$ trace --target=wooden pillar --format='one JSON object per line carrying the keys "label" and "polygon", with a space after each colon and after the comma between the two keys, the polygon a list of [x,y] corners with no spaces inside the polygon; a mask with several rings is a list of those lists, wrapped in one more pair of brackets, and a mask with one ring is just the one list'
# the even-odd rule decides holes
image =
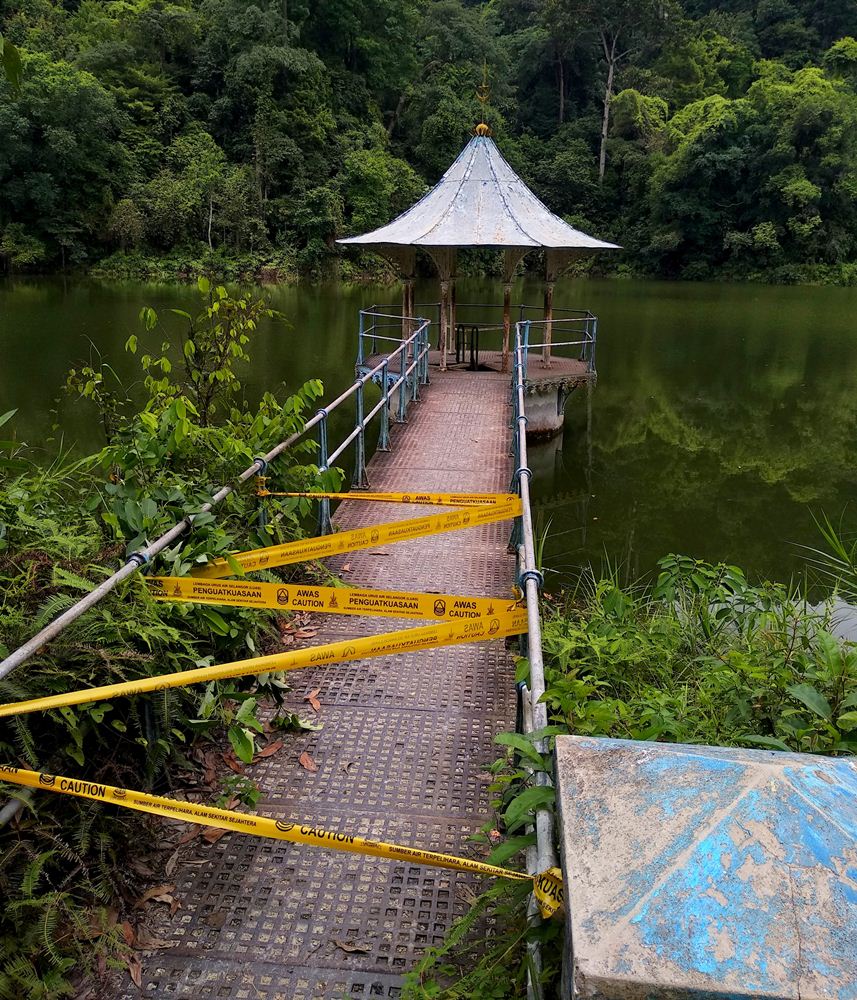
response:
{"label": "wooden pillar", "polygon": [[547,280],[545,285],[544,300],[544,323],[543,348],[542,359],[543,367],[547,368],[551,368],[551,351],[552,329],[553,305],[554,283],[552,280]]}
{"label": "wooden pillar", "polygon": [[447,371],[447,354],[449,343],[450,292],[450,280],[443,277],[440,283],[441,291],[440,330],[441,349],[440,370]]}
{"label": "wooden pillar", "polygon": [[504,373],[509,371],[509,351],[511,324],[511,282],[504,282],[503,289],[503,339],[501,371]]}

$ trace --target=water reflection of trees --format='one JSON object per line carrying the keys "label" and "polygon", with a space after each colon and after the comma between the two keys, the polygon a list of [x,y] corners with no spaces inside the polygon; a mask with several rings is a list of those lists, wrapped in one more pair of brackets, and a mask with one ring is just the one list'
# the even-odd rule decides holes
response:
{"label": "water reflection of trees", "polygon": [[[743,335],[706,341],[685,337],[682,349],[665,358],[662,338],[643,330],[630,351],[627,344],[610,359],[609,377],[602,377],[595,395],[591,480],[592,506],[586,513],[590,529],[587,540],[571,551],[548,545],[558,564],[599,558],[603,552],[628,561],[631,569],[648,570],[666,549],[686,551],[706,558],[743,562],[753,572],[785,578],[801,567],[800,555],[790,542],[816,541],[811,511],[823,509],[837,515],[847,502],[854,482],[857,436],[857,361],[835,333],[826,338],[817,330],[783,327],[779,333],[769,324],[746,328]],[[586,493],[587,452],[584,408],[580,400],[571,400],[565,435],[563,473],[545,492]]]}

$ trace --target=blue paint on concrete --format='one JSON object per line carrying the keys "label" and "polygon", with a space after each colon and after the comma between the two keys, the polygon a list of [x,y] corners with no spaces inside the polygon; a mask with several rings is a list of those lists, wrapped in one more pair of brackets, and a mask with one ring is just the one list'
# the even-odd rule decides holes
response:
{"label": "blue paint on concrete", "polygon": [[[813,995],[834,1000],[857,1000],[857,767],[852,759],[830,760],[807,755],[569,737],[568,765],[575,774],[574,795],[563,794],[564,771],[558,770],[564,825],[569,899],[577,960],[584,971],[586,941],[612,940],[616,975],[625,988],[637,973],[646,982],[679,991],[674,996],[795,997]],[[575,857],[602,881],[575,892]],[[615,835],[610,842],[618,863],[601,847],[605,834],[619,828],[627,840],[617,849]],[[575,909],[575,899],[587,899],[586,913]]]}

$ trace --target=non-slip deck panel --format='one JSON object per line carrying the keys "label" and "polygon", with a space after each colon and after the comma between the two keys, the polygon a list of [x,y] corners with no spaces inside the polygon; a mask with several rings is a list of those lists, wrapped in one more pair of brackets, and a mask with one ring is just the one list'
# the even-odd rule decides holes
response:
{"label": "non-slip deck panel", "polygon": [[[192,856],[169,877],[182,908],[158,934],[176,945],[144,957],[142,992],[122,978],[110,999],[192,998],[200,1000],[314,1000],[399,997],[402,976],[431,945],[437,945],[486,882],[471,875],[228,833],[212,846],[198,838]],[[515,725],[514,662],[503,641],[437,649],[304,670],[289,675],[288,706],[314,718],[304,696],[319,691],[321,732],[286,735],[284,749],[248,770],[263,792],[258,812],[447,853],[484,858],[485,849],[471,839],[490,817],[487,766],[500,755],[493,736]],[[509,379],[502,375],[433,371],[405,425],[392,426],[392,452],[375,454],[367,470],[373,490],[507,492],[511,473]],[[506,522],[356,552],[328,561],[345,581],[359,586],[512,597],[513,561],[506,549],[512,525]],[[317,615],[307,622],[317,632],[303,641],[311,645],[415,625],[410,621]],[[425,506],[344,502],[335,512],[334,525],[343,529],[427,514]],[[319,769],[308,772],[297,760],[306,750]]]}

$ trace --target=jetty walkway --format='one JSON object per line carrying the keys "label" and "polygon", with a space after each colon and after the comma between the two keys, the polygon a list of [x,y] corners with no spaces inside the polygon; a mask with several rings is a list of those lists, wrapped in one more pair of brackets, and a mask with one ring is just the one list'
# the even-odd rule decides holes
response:
{"label": "jetty walkway", "polygon": [[[413,966],[427,947],[440,944],[453,921],[487,883],[469,874],[228,833],[212,845],[197,837],[169,876],[181,908],[157,931],[167,946],[143,956],[142,990],[124,980],[121,1000],[162,997],[227,998],[231,1000],[301,1000],[400,996],[401,975]],[[289,675],[293,707],[311,715],[304,698],[317,688],[322,731],[286,737],[285,749],[247,770],[263,792],[257,812],[431,850],[482,858],[485,850],[468,840],[490,817],[487,766],[500,755],[492,737],[514,727],[516,708],[513,659],[502,641],[445,647],[299,671]],[[373,491],[506,491],[512,470],[508,374],[433,371],[419,403],[408,408],[407,423],[392,426],[392,451],[376,453],[366,469]],[[349,584],[395,589],[498,596],[510,595],[515,569],[507,548],[511,525],[504,522],[352,553],[329,562]],[[346,529],[426,514],[426,507],[344,501],[335,513],[335,526]],[[395,619],[316,616],[312,645],[415,624]],[[318,770],[307,770],[298,760],[307,751]]]}

